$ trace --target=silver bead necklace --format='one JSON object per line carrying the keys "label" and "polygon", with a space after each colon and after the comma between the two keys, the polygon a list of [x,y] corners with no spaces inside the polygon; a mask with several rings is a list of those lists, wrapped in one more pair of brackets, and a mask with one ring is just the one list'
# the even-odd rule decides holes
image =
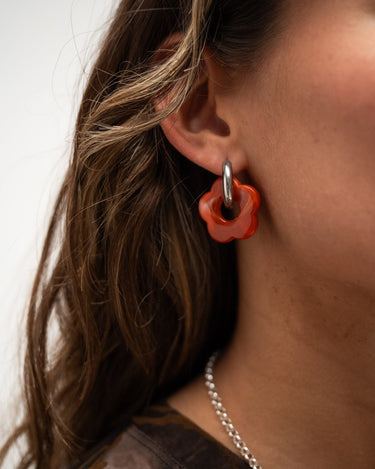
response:
{"label": "silver bead necklace", "polygon": [[263,469],[250,451],[245,442],[243,441],[238,432],[234,427],[231,420],[228,416],[227,412],[223,405],[222,400],[218,393],[218,391],[214,382],[213,369],[214,365],[219,353],[215,352],[209,359],[205,368],[205,384],[208,389],[208,394],[211,402],[224,428],[232,440],[235,446],[239,451],[241,455],[247,462],[250,468],[257,469]]}

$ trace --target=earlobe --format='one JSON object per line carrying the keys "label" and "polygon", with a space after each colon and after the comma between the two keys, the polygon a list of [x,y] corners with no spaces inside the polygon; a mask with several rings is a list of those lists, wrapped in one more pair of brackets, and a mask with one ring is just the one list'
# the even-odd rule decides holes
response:
{"label": "earlobe", "polygon": [[[196,164],[217,175],[221,175],[223,161],[230,158],[235,173],[245,169],[244,160],[239,158],[240,152],[235,152],[236,156],[232,155],[233,145],[230,127],[226,121],[219,116],[217,112],[218,102],[221,98],[219,90],[221,78],[214,64],[212,56],[206,51],[202,56],[201,70],[198,80],[181,107],[162,122],[161,127],[168,141],[182,154]],[[163,100],[157,103],[156,108],[161,111],[168,102],[168,95]]]}

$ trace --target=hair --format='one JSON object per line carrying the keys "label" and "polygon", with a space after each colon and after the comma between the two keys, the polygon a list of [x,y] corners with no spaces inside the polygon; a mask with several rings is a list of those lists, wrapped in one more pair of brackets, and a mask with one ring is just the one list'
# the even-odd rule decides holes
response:
{"label": "hair", "polygon": [[[86,451],[153,400],[171,393],[200,372],[209,354],[227,343],[235,326],[237,306],[237,274],[235,244],[220,244],[210,239],[197,210],[199,197],[210,188],[215,176],[187,160],[168,143],[158,124],[182,105],[199,74],[202,50],[208,46],[218,61],[230,69],[257,67],[276,35],[279,25],[281,1],[275,0],[122,0],[115,12],[88,80],[77,119],[71,161],[54,209],[31,296],[27,320],[27,345],[24,363],[24,420],[14,431],[0,451],[0,463],[20,437],[25,444],[17,468],[55,468],[81,462]],[[179,32],[180,42],[158,61],[156,52],[165,39]],[[173,96],[163,110],[155,111],[154,102],[164,96]]]}

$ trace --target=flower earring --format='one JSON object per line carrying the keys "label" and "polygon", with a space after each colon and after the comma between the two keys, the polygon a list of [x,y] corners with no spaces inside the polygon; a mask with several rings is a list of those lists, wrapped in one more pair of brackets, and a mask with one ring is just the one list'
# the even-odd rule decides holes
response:
{"label": "flower earring", "polygon": [[[221,243],[226,243],[235,239],[246,239],[252,236],[255,232],[258,226],[258,218],[256,214],[260,205],[260,197],[258,191],[252,186],[241,184],[237,178],[233,178],[231,162],[227,159],[223,164],[223,176],[216,179],[212,186],[210,191],[204,194],[199,201],[199,211],[200,215],[207,224],[207,228],[210,235],[213,239]],[[232,207],[233,201],[237,203],[239,208],[239,213],[237,217],[232,220],[226,219],[221,212],[223,204],[228,208]]]}

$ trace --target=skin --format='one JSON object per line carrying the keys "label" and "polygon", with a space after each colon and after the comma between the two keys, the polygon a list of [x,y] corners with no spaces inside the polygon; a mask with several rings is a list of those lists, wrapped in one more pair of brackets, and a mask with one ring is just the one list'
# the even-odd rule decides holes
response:
{"label": "skin", "polygon": [[[220,67],[208,51],[203,55],[204,69],[201,79],[183,107],[161,125],[167,137],[185,157],[220,176],[225,158],[232,160],[234,173],[245,183],[251,183],[259,190],[262,200],[258,233],[248,240],[236,241],[240,284],[238,322],[233,338],[215,368],[215,381],[234,425],[264,468],[333,469],[349,466],[371,469],[375,467],[375,274],[375,155],[375,2],[355,0],[291,0],[285,15],[285,28],[256,72],[242,71],[230,72]],[[199,377],[168,399],[170,404],[229,448],[235,450],[208,401],[203,376]]]}

